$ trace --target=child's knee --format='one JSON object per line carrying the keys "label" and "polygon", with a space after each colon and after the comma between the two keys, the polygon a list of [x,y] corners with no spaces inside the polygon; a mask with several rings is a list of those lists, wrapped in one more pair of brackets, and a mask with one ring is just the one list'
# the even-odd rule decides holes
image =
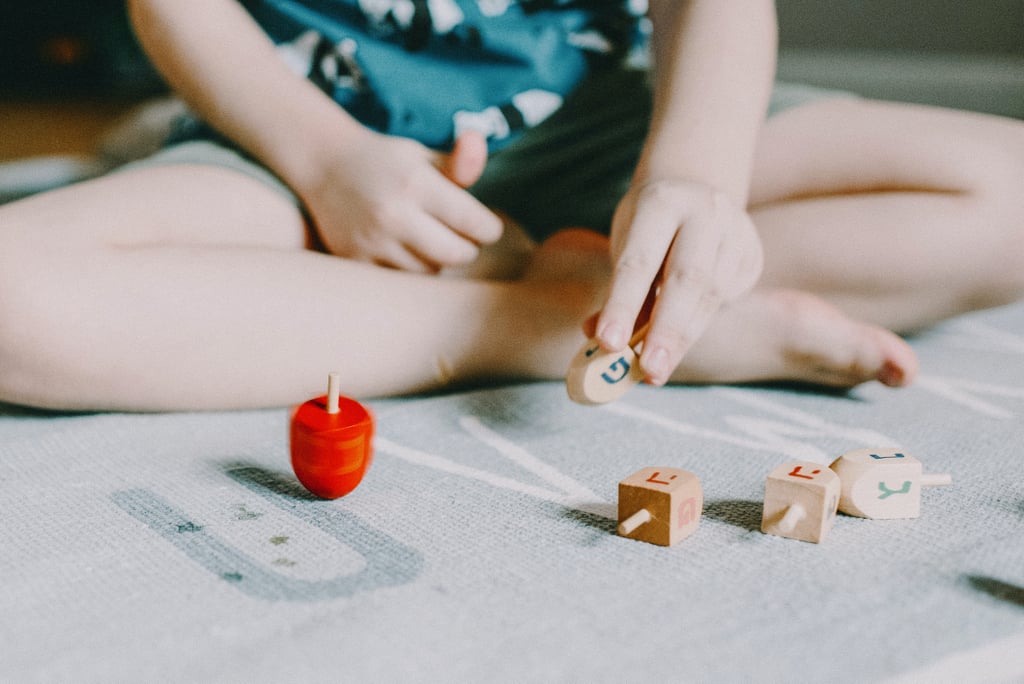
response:
{"label": "child's knee", "polygon": [[998,304],[1010,303],[1024,296],[1024,124],[1019,138],[1004,146],[992,145],[987,154],[984,177],[969,197],[977,205],[972,224],[964,227],[983,240],[990,236],[988,247],[991,255],[991,267],[988,271],[988,290]]}
{"label": "child's knee", "polygon": [[53,353],[63,341],[73,337],[74,321],[66,318],[53,304],[61,299],[58,291],[59,287],[74,288],[75,283],[48,261],[40,243],[25,231],[19,231],[4,223],[4,212],[0,210],[0,401],[16,403],[34,403],[32,397],[45,395],[43,386],[55,368]]}

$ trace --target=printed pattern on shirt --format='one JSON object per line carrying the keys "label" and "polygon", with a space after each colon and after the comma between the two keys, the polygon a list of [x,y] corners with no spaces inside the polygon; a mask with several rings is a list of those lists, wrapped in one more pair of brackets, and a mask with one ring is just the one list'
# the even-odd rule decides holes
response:
{"label": "printed pattern on shirt", "polygon": [[381,132],[415,139],[433,148],[448,148],[463,131],[478,130],[496,150],[526,129],[540,124],[560,107],[565,98],[590,71],[636,63],[647,47],[646,0],[249,0],[242,3],[277,44],[284,60],[368,127]]}

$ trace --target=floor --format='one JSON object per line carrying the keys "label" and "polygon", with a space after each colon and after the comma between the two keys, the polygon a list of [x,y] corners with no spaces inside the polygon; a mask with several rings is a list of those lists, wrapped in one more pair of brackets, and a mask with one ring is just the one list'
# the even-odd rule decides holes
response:
{"label": "floor", "polygon": [[87,153],[93,150],[97,140],[110,126],[131,109],[134,103],[124,102],[2,100],[0,104],[0,162],[32,156],[58,154]]}

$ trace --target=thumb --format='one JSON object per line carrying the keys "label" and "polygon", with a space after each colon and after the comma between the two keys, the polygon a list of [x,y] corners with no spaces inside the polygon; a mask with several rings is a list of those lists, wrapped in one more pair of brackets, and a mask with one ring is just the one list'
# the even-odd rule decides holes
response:
{"label": "thumb", "polygon": [[452,150],[449,154],[441,156],[438,166],[441,172],[450,180],[463,188],[467,188],[473,185],[482,175],[487,163],[488,150],[486,140],[479,132],[470,131],[462,134],[458,137]]}

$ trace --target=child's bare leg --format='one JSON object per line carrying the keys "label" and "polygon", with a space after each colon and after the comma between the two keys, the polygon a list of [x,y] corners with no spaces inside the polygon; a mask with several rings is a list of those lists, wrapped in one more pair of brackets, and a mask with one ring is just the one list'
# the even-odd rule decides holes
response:
{"label": "child's bare leg", "polygon": [[[553,240],[537,251],[535,266],[522,282],[503,283],[403,274],[306,251],[307,231],[295,206],[259,183],[223,169],[199,166],[158,168],[118,175],[4,207],[0,212],[0,390],[1,400],[58,408],[156,410],[288,405],[322,390],[324,371],[337,368],[346,374],[345,392],[359,396],[407,393],[480,377],[559,378],[582,339],[578,323],[598,305],[597,293],[609,270],[605,239]],[[850,321],[803,315],[800,294],[771,292],[726,310],[688,360],[678,381],[732,381],[785,378],[846,385],[877,378],[886,360],[873,339]],[[784,319],[783,330],[807,332],[787,337],[773,335]]]}
{"label": "child's bare leg", "polygon": [[537,376],[535,355],[545,359],[575,343],[579,321],[593,305],[590,286],[552,288],[529,283],[493,283],[399,273],[303,250],[305,228],[296,207],[262,184],[224,169],[198,166],[157,168],[128,172],[0,208],[0,400],[57,408],[192,409],[285,405],[320,391],[327,370],[344,372],[344,391],[358,396],[411,392],[480,376]]}
{"label": "child's bare leg", "polygon": [[[57,408],[152,410],[250,407],[291,404],[320,391],[327,369],[345,373],[345,392],[359,396],[405,393],[483,377],[560,378],[582,338],[578,324],[598,305],[597,291],[608,275],[607,243],[602,237],[576,241],[554,240],[537,251],[535,266],[523,281],[504,283],[404,274],[306,251],[307,230],[296,207],[262,184],[224,169],[200,166],[156,168],[121,174],[0,208],[0,400]],[[690,380],[747,380],[774,377],[852,384],[877,377],[880,362],[852,364],[849,357],[826,348],[814,350],[760,334],[778,325],[778,319],[754,319],[743,306],[711,328],[729,340],[747,340],[725,359],[715,350],[692,363]],[[808,340],[831,342],[813,333]],[[811,326],[829,323],[814,317]]]}
{"label": "child's bare leg", "polygon": [[905,332],[972,309],[1007,303],[1024,295],[1024,122],[940,109],[854,100],[836,100],[806,106],[776,117],[767,124],[759,150],[752,196],[753,213],[766,247],[765,285],[796,288],[822,295],[850,315]]}
{"label": "child's bare leg", "polygon": [[[362,396],[410,392],[479,377],[559,377],[579,341],[578,322],[596,307],[594,276],[572,278],[555,289],[533,277],[512,284],[401,274],[304,251],[307,235],[298,210],[270,189],[227,170],[204,167],[169,167],[123,174],[0,209],[0,399],[53,407],[154,409],[243,407],[294,403],[319,390],[326,369],[341,369],[347,376],[346,392]],[[791,112],[772,121],[766,129],[753,196],[767,251],[766,285],[785,288],[801,287],[827,297],[847,311],[895,327],[910,328],[973,306],[997,303],[1019,295],[1022,277],[1019,191],[1021,128],[1010,122],[857,103],[824,103]],[[913,374],[913,352],[885,330],[857,322],[810,293],[767,288],[724,310],[673,378],[677,381],[737,381],[779,378],[847,385],[875,378],[897,385]],[[875,153],[858,163],[870,137],[887,130],[882,121],[857,128],[872,115],[890,121],[887,164]],[[928,156],[956,144],[952,160]],[[973,239],[943,249],[943,241],[966,235]],[[929,126],[942,129],[934,141],[923,135]],[[849,144],[832,139],[846,125]],[[950,279],[951,264],[963,270]]]}

